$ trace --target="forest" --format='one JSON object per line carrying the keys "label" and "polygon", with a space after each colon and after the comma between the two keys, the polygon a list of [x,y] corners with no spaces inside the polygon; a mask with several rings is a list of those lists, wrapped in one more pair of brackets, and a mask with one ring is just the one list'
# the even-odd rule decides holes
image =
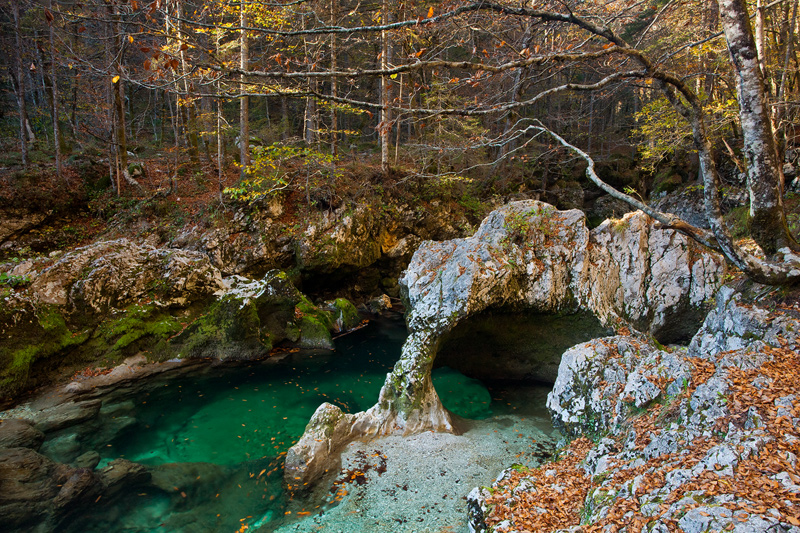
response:
{"label": "forest", "polygon": [[[169,196],[184,176],[201,173],[207,189],[216,188],[220,200],[252,201],[290,192],[302,193],[308,205],[327,207],[345,197],[354,166],[431,184],[469,182],[479,197],[530,184],[541,189],[569,175],[567,160],[635,165],[636,173],[607,172],[618,197],[641,209],[649,195],[693,181],[704,188],[710,230],[692,228],[668,213],[647,212],[665,225],[682,229],[718,251],[756,279],[784,283],[797,277],[736,247],[727,231],[717,199],[726,182],[746,182],[750,194],[749,231],[769,257],[784,248],[797,249],[782,204],[784,154],[794,155],[798,78],[796,2],[630,2],[563,4],[499,2],[348,2],[343,0],[279,2],[14,2],[3,9],[3,136],[6,172],[26,173],[42,164],[68,183],[70,161],[83,154],[106,162],[114,194],[143,197],[150,194],[137,179],[158,159],[159,177],[149,188]],[[669,170],[692,158],[695,168],[678,178]],[[604,178],[587,171],[592,181]]]}
{"label": "forest", "polygon": [[207,531],[481,532],[800,531],[800,402],[797,395],[800,348],[800,73],[798,0],[206,0],[7,0],[0,3],[0,529],[16,532]]}

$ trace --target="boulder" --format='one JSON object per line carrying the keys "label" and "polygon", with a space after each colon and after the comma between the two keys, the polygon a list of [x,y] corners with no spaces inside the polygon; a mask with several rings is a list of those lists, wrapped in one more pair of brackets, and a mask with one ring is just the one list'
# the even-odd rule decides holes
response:
{"label": "boulder", "polygon": [[633,411],[644,409],[652,402],[664,397],[677,394],[690,378],[692,368],[685,356],[685,349],[672,353],[655,348],[645,337],[615,336],[594,340],[572,347],[563,354],[556,381],[547,401],[547,407],[552,415],[554,426],[567,436],[602,435],[626,420]]}
{"label": "boulder", "polygon": [[16,418],[0,419],[0,448],[11,448],[22,447],[37,450],[40,448],[45,437],[44,433],[35,428],[33,422],[29,420]]}
{"label": "boulder", "polygon": [[287,338],[297,340],[292,321],[295,317],[295,307],[303,297],[289,280],[285,273],[275,270],[269,272],[260,280],[250,280],[237,276],[225,279],[227,286],[205,315],[199,318],[175,340],[182,344],[181,352],[184,356],[197,357],[214,357],[220,359],[254,359],[266,355],[275,344]]}
{"label": "boulder", "polygon": [[157,296],[166,304],[183,305],[209,296],[223,287],[220,272],[211,265],[207,257],[199,253],[174,249],[158,249],[134,244],[124,239],[93,244],[68,253],[38,274],[29,289],[41,303],[65,306],[70,310],[94,314],[104,314],[113,309],[120,309],[147,296]]}

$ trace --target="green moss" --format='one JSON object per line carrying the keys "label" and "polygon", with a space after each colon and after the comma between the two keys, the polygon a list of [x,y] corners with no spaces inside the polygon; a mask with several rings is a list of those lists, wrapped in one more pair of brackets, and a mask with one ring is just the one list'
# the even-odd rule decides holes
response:
{"label": "green moss", "polygon": [[120,317],[113,321],[102,325],[99,331],[102,337],[110,347],[110,351],[122,351],[143,338],[151,337],[155,340],[167,339],[181,331],[182,327],[181,323],[175,318],[152,305],[138,306],[134,305],[125,309]]}
{"label": "green moss", "polygon": [[331,337],[330,329],[315,317],[307,314],[300,319],[300,345],[305,348],[335,349]]}
{"label": "green moss", "polygon": [[333,307],[338,311],[337,322],[341,327],[341,329],[346,330],[352,329],[360,323],[360,317],[356,308],[350,301],[344,298],[337,298],[333,303]]}
{"label": "green moss", "polygon": [[32,368],[35,364],[44,362],[64,353],[69,349],[85,342],[89,334],[85,332],[74,332],[69,329],[64,318],[55,306],[43,306],[36,311],[34,323],[26,327],[23,335],[11,335],[12,343],[4,343],[3,350],[8,354],[0,359],[0,392],[10,395],[20,391],[32,385]]}
{"label": "green moss", "polygon": [[302,296],[300,302],[296,305],[296,309],[304,316],[310,316],[316,319],[320,323],[329,331],[336,329],[336,320],[333,313],[323,310],[313,304],[306,296]]}

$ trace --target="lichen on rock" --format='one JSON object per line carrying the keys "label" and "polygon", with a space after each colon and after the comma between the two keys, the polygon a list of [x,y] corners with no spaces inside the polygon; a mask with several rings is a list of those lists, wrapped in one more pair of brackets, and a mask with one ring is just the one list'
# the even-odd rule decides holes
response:
{"label": "lichen on rock", "polygon": [[[626,325],[657,336],[662,332],[671,339],[698,325],[707,301],[721,284],[725,261],[719,256],[692,245],[673,231],[654,229],[652,220],[641,213],[627,214],[621,221],[605,223],[590,233],[583,213],[576,210],[560,211],[542,202],[528,200],[510,203],[490,213],[472,237],[442,242],[423,241],[400,281],[402,295],[407,304],[408,337],[401,358],[386,379],[377,404],[367,412],[357,414],[351,425],[364,435],[431,430],[453,431],[453,423],[432,386],[430,375],[440,339],[462,320],[490,308],[521,309],[543,313],[570,313],[583,309],[591,312],[607,325]],[[674,316],[697,310],[694,320],[684,318],[678,333],[670,332]],[[298,455],[308,455],[311,444],[305,437],[296,446]],[[293,475],[308,483],[310,476],[299,467]],[[337,446],[327,446],[321,449],[324,454]]]}

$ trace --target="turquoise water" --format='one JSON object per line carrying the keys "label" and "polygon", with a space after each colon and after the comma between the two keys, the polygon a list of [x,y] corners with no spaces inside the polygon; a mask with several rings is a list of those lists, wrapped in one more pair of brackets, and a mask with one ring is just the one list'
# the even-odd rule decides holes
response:
{"label": "turquoise water", "polygon": [[[299,352],[257,363],[206,367],[188,376],[153,379],[146,390],[104,401],[104,409],[115,410],[115,401],[125,407],[123,416],[136,421],[98,450],[102,458],[101,466],[119,457],[149,466],[153,480],[108,504],[100,501],[91,509],[75,516],[62,529],[70,533],[117,532],[185,532],[236,531],[244,526],[266,532],[281,524],[291,499],[282,488],[282,462],[288,448],[297,441],[314,410],[326,400],[351,413],[371,408],[388,373],[398,358],[407,333],[401,315],[372,322],[365,328],[336,339],[336,352]],[[545,403],[540,390],[533,401],[516,389],[489,391],[480,381],[466,377],[447,367],[434,371],[434,383],[446,408],[465,418],[484,419],[496,414],[530,409],[530,401]]]}

